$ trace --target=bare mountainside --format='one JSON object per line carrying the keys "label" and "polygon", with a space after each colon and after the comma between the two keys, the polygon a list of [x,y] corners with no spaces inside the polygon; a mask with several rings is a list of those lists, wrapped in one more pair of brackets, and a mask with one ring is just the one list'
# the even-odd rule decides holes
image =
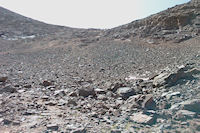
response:
{"label": "bare mountainside", "polygon": [[111,29],[106,30],[92,29],[82,29],[59,26],[46,24],[17,14],[0,7],[0,133],[38,133],[42,132],[49,133],[53,132],[64,133],[121,133],[154,132],[158,133],[177,132],[195,133],[200,131],[200,40],[200,26],[199,14],[200,5],[197,0],[191,2],[173,7],[162,12],[134,22]]}

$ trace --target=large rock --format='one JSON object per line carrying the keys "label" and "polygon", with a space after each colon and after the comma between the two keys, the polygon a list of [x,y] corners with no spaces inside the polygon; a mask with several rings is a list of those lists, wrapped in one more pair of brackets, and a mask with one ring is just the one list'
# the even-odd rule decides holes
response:
{"label": "large rock", "polygon": [[200,111],[200,99],[192,99],[194,100],[190,100],[184,101],[180,103],[175,104],[171,106],[170,110],[175,111],[182,109],[182,110],[186,110],[199,113]]}
{"label": "large rock", "polygon": [[168,73],[161,73],[161,74],[155,77],[153,81],[153,84],[155,87],[159,87],[165,84],[167,82],[165,81],[166,79],[169,75]]}
{"label": "large rock", "polygon": [[137,95],[130,97],[122,107],[126,109],[130,108],[130,109],[134,108],[138,108],[143,109],[152,110],[156,109],[156,104],[153,98],[153,95],[149,94],[145,95]]}
{"label": "large rock", "polygon": [[196,115],[196,114],[197,113],[186,110],[179,110],[176,114],[176,119],[179,120],[180,120],[184,121],[188,119],[192,119],[197,116]]}
{"label": "large rock", "polygon": [[170,87],[176,85],[178,81],[182,80],[183,79],[190,80],[195,79],[194,75],[200,74],[200,70],[199,70],[195,68],[193,68],[189,66],[183,66],[179,68],[176,72],[172,73],[162,73],[154,78],[153,81],[154,88],[155,87],[165,86],[164,85],[167,87]]}
{"label": "large rock", "polygon": [[135,92],[132,88],[128,87],[122,87],[117,89],[117,94],[123,98],[123,99],[127,99],[131,96],[135,95]]}
{"label": "large rock", "polygon": [[200,99],[195,99],[191,100],[188,100],[180,103],[180,105],[184,108],[182,109],[187,110],[195,112],[200,113]]}
{"label": "large rock", "polygon": [[130,120],[140,124],[146,124],[150,125],[154,124],[155,120],[156,119],[152,116],[149,116],[145,114],[144,114],[141,112],[137,113],[134,113],[131,117],[130,115]]}
{"label": "large rock", "polygon": [[7,86],[3,87],[5,88],[0,88],[0,94],[5,93],[14,93],[18,91],[13,87],[9,85]]}
{"label": "large rock", "polygon": [[82,88],[78,90],[79,97],[80,96],[86,97],[91,96],[95,96],[96,95],[94,89],[86,88]]}

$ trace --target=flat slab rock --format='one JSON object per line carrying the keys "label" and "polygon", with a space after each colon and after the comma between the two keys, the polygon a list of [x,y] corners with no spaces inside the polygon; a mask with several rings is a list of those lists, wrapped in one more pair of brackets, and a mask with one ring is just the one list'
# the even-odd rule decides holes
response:
{"label": "flat slab rock", "polygon": [[138,112],[140,113],[134,113],[131,117],[130,115],[130,120],[140,124],[145,124],[152,125],[153,124],[155,119],[153,118],[155,117],[149,116],[148,115],[141,113],[143,112]]}
{"label": "flat slab rock", "polygon": [[174,105],[169,109],[171,110],[176,110],[181,108],[181,109],[190,111],[199,113],[200,111],[200,99],[192,99],[194,100],[190,100],[184,101],[180,103],[178,103]]}

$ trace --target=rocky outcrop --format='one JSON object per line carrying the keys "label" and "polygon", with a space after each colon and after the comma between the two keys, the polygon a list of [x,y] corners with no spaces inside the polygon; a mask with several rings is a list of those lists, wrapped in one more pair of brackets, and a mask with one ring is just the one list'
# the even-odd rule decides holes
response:
{"label": "rocky outcrop", "polygon": [[[199,25],[200,21],[199,14],[200,12],[199,7],[200,9],[200,4],[198,0],[194,0],[194,1],[168,9],[160,13],[153,15],[152,15],[147,18],[131,22],[131,23],[121,26],[115,28],[107,31],[105,36],[110,36],[115,39],[119,39],[123,40],[130,39],[136,36],[138,36],[141,38],[149,38],[145,40],[148,43],[152,43],[167,41],[173,41],[178,43],[182,42],[199,35],[200,27]],[[148,41],[149,39],[154,40],[152,41]]]}

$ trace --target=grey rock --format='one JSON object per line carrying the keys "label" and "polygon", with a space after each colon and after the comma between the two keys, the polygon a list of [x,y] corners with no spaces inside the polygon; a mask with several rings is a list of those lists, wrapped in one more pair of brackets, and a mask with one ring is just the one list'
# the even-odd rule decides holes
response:
{"label": "grey rock", "polygon": [[31,88],[33,86],[31,85],[25,85],[22,87],[27,88]]}
{"label": "grey rock", "polygon": [[57,96],[64,97],[66,94],[64,90],[63,90],[57,90],[54,92],[54,96],[59,97]]}
{"label": "grey rock", "polygon": [[196,115],[196,114],[197,113],[186,110],[179,110],[176,114],[176,119],[184,121],[185,120],[194,118]]}
{"label": "grey rock", "polygon": [[96,88],[98,89],[94,89],[94,90],[96,93],[97,94],[106,94],[106,91],[102,89]]}
{"label": "grey rock", "polygon": [[45,105],[54,106],[58,103],[57,102],[52,100],[53,101],[49,101],[45,102]]}
{"label": "grey rock", "polygon": [[60,127],[56,124],[49,124],[45,127],[47,127],[47,130],[57,131],[59,128]]}
{"label": "grey rock", "polygon": [[3,121],[2,121],[4,125],[8,125],[12,124],[12,121],[8,119],[3,119]]}
{"label": "grey rock", "polygon": [[156,104],[153,98],[153,95],[152,94],[142,95],[138,94],[140,95],[137,95],[133,96],[128,99],[127,100],[125,104],[123,106],[127,108],[133,109],[134,108],[138,108],[143,109],[152,110],[156,109]]}
{"label": "grey rock", "polygon": [[182,94],[179,92],[166,92],[168,93],[164,93],[163,92],[162,97],[166,97],[169,101],[172,97],[176,96],[180,96]]}
{"label": "grey rock", "polygon": [[144,114],[141,112],[137,113],[134,113],[131,117],[130,115],[130,120],[136,122],[136,123],[145,124],[151,125],[154,124],[155,120],[156,119],[152,116],[149,116],[145,114]]}
{"label": "grey rock", "polygon": [[37,111],[35,110],[30,110],[30,109],[26,111],[22,114],[25,115],[32,115],[37,114]]}
{"label": "grey rock", "polygon": [[39,84],[45,87],[51,86],[52,84],[52,82],[46,80],[41,83]]}
{"label": "grey rock", "polygon": [[191,100],[188,100],[180,103],[180,104],[183,108],[185,110],[193,111],[194,112],[198,112],[199,114],[200,110],[200,99],[195,99]]}
{"label": "grey rock", "polygon": [[123,99],[127,99],[131,96],[135,95],[135,92],[132,88],[128,87],[122,87],[117,89],[117,94],[123,98]]}
{"label": "grey rock", "polygon": [[86,129],[82,127],[83,128],[79,128],[70,132],[71,133],[86,133],[88,131]]}
{"label": "grey rock", "polygon": [[117,129],[112,129],[110,133],[121,133],[122,131],[123,130]]}
{"label": "grey rock", "polygon": [[87,97],[90,96],[95,96],[96,95],[94,89],[85,88],[83,89],[84,88],[78,90],[79,96]]}
{"label": "grey rock", "polygon": [[99,100],[105,101],[109,99],[104,95],[98,95],[97,98]]}
{"label": "grey rock", "polygon": [[195,78],[194,75],[200,74],[200,70],[199,70],[195,68],[193,68],[188,65],[187,66],[183,66],[179,68],[176,72],[172,73],[162,73],[159,75],[155,77],[154,76],[153,83],[154,87],[158,87],[166,85],[166,87],[170,87],[176,85],[176,83],[182,79],[191,80]]}
{"label": "grey rock", "polygon": [[67,104],[70,105],[77,106],[78,105],[76,101],[72,99],[69,99]]}
{"label": "grey rock", "polygon": [[3,88],[0,88],[0,94],[5,93],[14,93],[18,91],[13,87],[10,85],[8,85]]}
{"label": "grey rock", "polygon": [[159,87],[165,84],[165,80],[168,76],[170,74],[166,73],[161,73],[161,74],[155,77],[153,81],[153,85],[156,87]]}

